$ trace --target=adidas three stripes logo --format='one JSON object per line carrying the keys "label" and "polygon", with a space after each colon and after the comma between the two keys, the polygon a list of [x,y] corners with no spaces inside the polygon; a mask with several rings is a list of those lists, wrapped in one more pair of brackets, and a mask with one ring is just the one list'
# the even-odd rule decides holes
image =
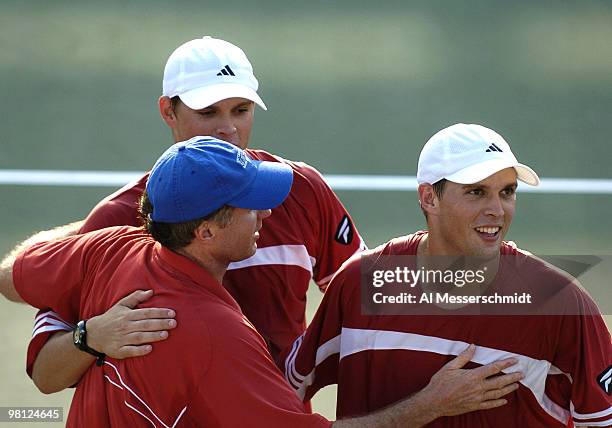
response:
{"label": "adidas three stripes logo", "polygon": [[227,75],[235,76],[234,72],[233,71],[229,66],[230,65],[226,65],[225,67],[221,69],[217,75],[218,76],[224,75],[229,76]]}
{"label": "adidas three stripes logo", "polygon": [[487,152],[503,152],[498,146],[493,143],[489,147],[486,151]]}

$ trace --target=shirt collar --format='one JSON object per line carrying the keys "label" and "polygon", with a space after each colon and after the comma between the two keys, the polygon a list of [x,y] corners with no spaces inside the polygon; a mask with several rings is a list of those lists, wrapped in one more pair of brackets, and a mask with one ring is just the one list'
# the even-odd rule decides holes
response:
{"label": "shirt collar", "polygon": [[163,246],[159,242],[155,242],[155,254],[163,263],[167,265],[173,270],[188,277],[192,281],[203,288],[211,292],[235,308],[240,311],[240,307],[235,300],[223,286],[203,267],[194,261]]}

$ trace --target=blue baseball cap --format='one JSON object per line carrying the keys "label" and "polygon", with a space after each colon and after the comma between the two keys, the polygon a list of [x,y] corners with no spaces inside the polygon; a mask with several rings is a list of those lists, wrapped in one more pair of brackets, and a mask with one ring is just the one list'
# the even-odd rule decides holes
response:
{"label": "blue baseball cap", "polygon": [[179,223],[193,220],[207,216],[225,205],[240,208],[259,210],[271,209],[281,204],[290,192],[293,179],[293,170],[287,165],[283,163],[252,160],[243,150],[231,144],[215,138],[198,136],[170,147],[156,162],[147,181],[146,190],[153,209],[151,217],[154,222]]}

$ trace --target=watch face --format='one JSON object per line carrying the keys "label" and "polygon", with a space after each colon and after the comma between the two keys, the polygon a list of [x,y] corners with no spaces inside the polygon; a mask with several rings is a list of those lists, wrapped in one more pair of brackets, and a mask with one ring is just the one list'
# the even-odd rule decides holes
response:
{"label": "watch face", "polygon": [[86,339],[85,338],[85,326],[83,321],[79,321],[77,324],[75,329],[73,333],[73,343],[80,349]]}

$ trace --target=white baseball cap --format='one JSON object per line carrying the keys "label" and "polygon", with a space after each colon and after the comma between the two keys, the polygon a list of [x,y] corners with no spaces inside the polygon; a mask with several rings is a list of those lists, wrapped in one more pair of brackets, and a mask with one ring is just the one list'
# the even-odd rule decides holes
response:
{"label": "white baseball cap", "polygon": [[179,96],[182,102],[192,109],[197,110],[202,109],[222,100],[235,97],[248,99],[256,103],[266,111],[267,107],[257,93],[258,82],[254,75],[252,66],[242,49],[226,41],[208,36],[199,39],[191,40],[178,47],[169,57],[164,70],[162,95],[170,97]]}
{"label": "white baseball cap", "polygon": [[534,170],[527,166],[518,162],[504,138],[493,130],[477,124],[465,124],[459,123],[443,129],[432,136],[423,147],[419,158],[417,174],[417,182],[433,184],[443,179],[462,184],[472,184],[480,181],[504,169],[512,167],[516,170],[518,179],[532,186],[537,186],[540,181],[538,176]]}

